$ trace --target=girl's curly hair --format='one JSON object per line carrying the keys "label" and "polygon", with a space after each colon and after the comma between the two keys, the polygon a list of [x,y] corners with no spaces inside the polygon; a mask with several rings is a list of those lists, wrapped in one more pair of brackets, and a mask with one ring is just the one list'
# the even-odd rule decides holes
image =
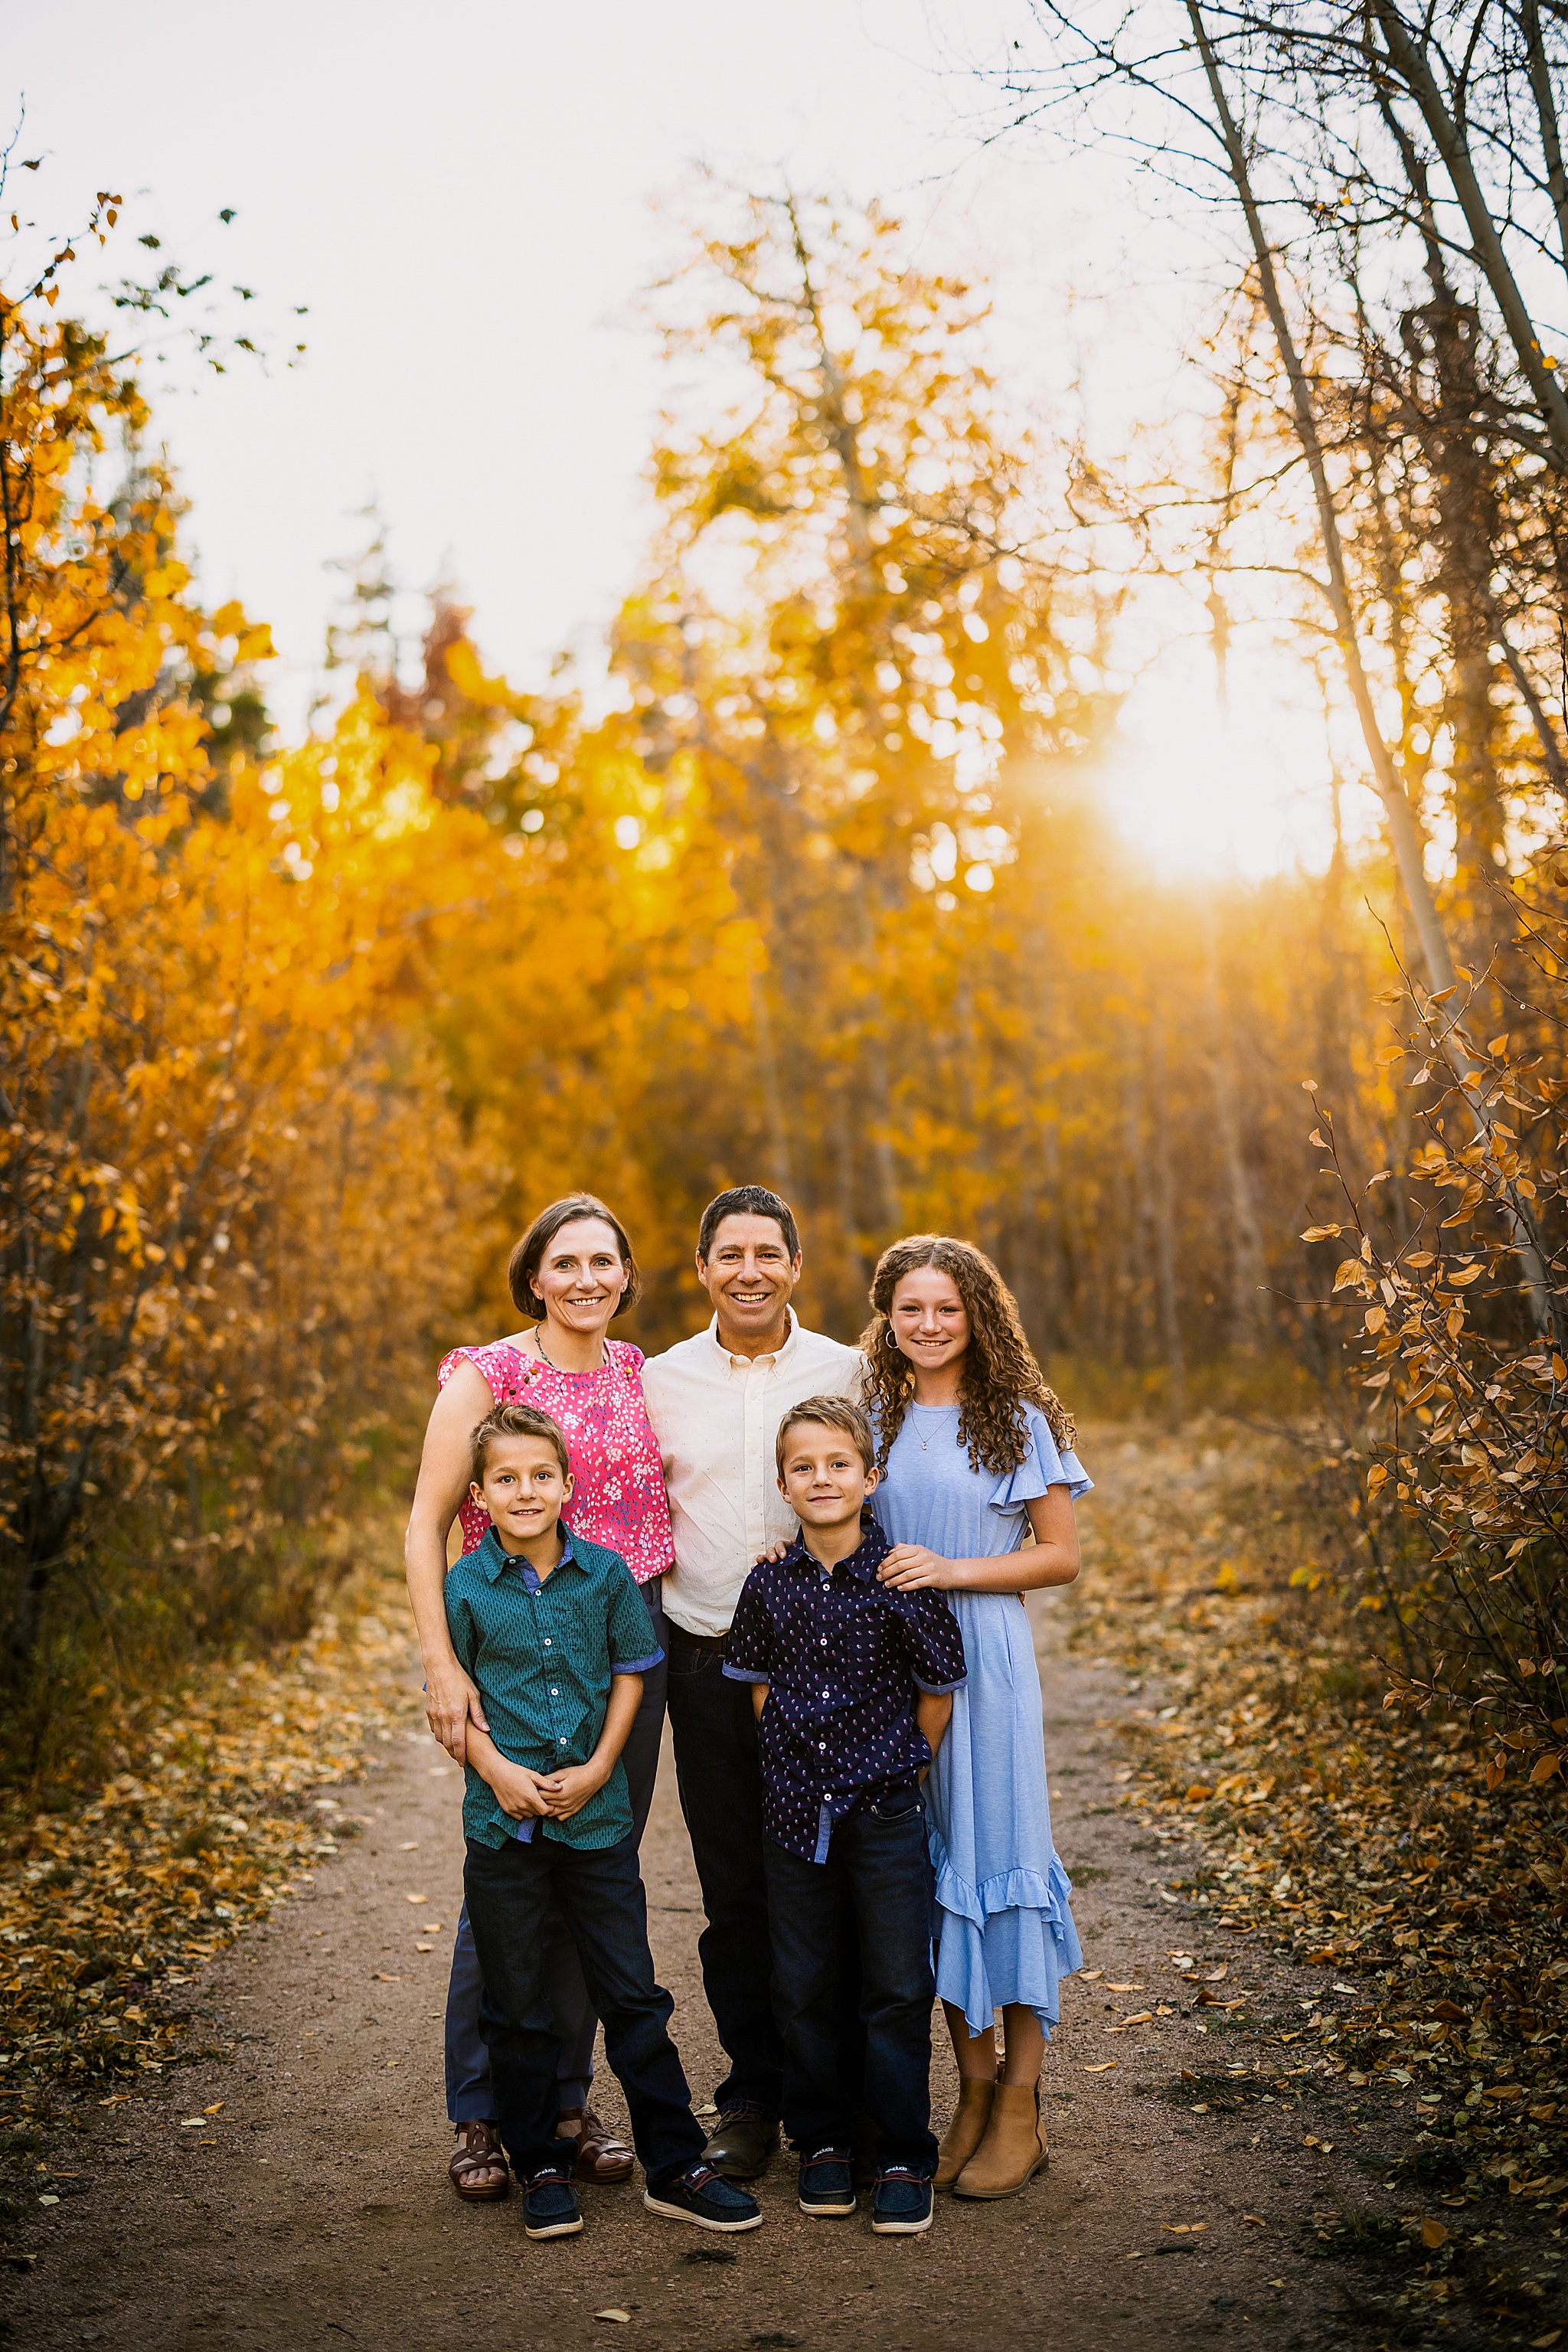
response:
{"label": "girl's curly hair", "polygon": [[970,1319],[970,1343],[961,1363],[959,1442],[966,1445],[972,1468],[1003,1474],[1025,1461],[1029,1444],[1024,1402],[1033,1402],[1044,1413],[1058,1447],[1068,1451],[1075,1442],[1075,1423],[1044,1379],[1024,1332],[1016,1299],[992,1260],[970,1244],[942,1235],[909,1235],[882,1253],[869,1293],[874,1315],[859,1341],[868,1362],[864,1399],[879,1427],[879,1468],[883,1470],[914,1396],[915,1367],[898,1347],[889,1317],[898,1285],[911,1272],[930,1266],[952,1277]]}

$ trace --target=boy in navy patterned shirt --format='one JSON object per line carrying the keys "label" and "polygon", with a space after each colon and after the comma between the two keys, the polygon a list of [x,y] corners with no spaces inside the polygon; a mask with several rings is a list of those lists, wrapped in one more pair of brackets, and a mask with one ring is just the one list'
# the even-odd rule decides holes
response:
{"label": "boy in navy patterned shirt", "polygon": [[[877,1483],[872,1433],[864,1412],[843,1398],[823,1396],[795,1407],[777,1434],[778,1485],[802,1521],[796,1542],[748,1577],[730,1632],[724,1674],[752,1685],[759,1727],[775,2012],[785,2051],[783,2120],[800,2157],[799,2207],[812,2216],[846,2216],[856,2210],[850,2131],[862,2102],[879,2134],[872,2230],[881,2234],[914,2234],[930,2228],[937,2144],[928,2123],[933,1885],[921,1782],[951,1718],[953,1692],[967,1677],[958,1622],[938,1591],[900,1592],[877,1580],[889,1546],[877,1528],[862,1529],[862,1506]],[[845,2076],[840,2030],[847,1970],[855,1964],[842,1937],[846,1904],[857,1919],[866,2053],[864,2087]]]}

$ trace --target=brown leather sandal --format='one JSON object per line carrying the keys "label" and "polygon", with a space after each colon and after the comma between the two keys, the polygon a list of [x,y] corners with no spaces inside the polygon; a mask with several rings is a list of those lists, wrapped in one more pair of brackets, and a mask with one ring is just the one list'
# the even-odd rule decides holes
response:
{"label": "brown leather sandal", "polygon": [[490,2201],[505,2198],[510,2193],[510,2173],[493,2123],[477,2119],[458,2126],[458,2141],[448,2167],[449,2179],[458,2196],[470,2201]]}
{"label": "brown leather sandal", "polygon": [[557,2127],[560,2137],[576,2138],[577,2147],[574,2176],[577,2181],[592,2185],[612,2185],[630,2179],[634,2167],[634,2150],[616,2138],[589,2107],[562,2109]]}

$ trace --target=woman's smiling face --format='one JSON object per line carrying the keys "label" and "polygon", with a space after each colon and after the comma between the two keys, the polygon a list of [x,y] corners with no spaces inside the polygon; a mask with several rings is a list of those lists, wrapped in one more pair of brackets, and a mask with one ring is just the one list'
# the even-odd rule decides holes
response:
{"label": "woman's smiling face", "polygon": [[627,1274],[614,1228],[602,1218],[585,1217],[562,1224],[549,1244],[532,1278],[534,1289],[544,1300],[547,1318],[584,1336],[606,1328],[627,1284]]}
{"label": "woman's smiling face", "polygon": [[900,1280],[892,1298],[889,1318],[897,1346],[920,1370],[936,1370],[957,1361],[966,1350],[971,1336],[970,1318],[952,1276],[932,1266],[911,1270]]}

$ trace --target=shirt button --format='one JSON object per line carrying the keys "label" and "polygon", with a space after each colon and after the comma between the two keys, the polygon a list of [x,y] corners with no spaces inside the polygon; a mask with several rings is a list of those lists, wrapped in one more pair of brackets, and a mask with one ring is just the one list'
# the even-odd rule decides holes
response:
{"label": "shirt button", "polygon": [[553,1696],[559,1695],[557,1686],[551,1686],[551,1690],[550,1695]]}

